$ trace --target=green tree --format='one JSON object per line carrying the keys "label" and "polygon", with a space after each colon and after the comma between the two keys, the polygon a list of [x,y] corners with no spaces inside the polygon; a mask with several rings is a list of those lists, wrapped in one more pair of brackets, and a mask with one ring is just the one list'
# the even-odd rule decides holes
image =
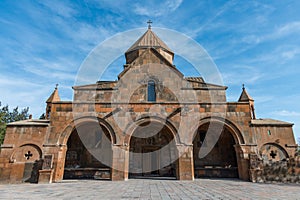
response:
{"label": "green tree", "polygon": [[300,137],[298,137],[298,145],[297,152],[299,156],[300,154]]}
{"label": "green tree", "polygon": [[46,119],[45,113],[44,113],[38,118],[41,119]]}
{"label": "green tree", "polygon": [[7,105],[3,107],[1,105],[1,101],[0,104],[0,144],[2,144],[4,140],[6,129],[7,122],[8,123],[16,121],[28,119],[29,114],[28,113],[29,109],[28,107],[23,109],[20,112],[18,107],[16,107],[11,111],[9,111],[9,109],[8,105]]}

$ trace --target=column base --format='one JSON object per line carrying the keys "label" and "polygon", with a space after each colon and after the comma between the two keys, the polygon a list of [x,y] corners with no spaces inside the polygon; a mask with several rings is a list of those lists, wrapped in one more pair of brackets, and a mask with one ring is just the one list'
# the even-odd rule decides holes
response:
{"label": "column base", "polygon": [[52,183],[53,170],[51,169],[42,169],[44,170],[39,170],[39,178],[38,183]]}

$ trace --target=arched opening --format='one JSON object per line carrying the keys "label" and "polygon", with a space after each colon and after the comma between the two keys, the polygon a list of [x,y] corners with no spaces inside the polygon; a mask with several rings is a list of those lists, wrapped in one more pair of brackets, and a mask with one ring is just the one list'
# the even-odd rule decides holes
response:
{"label": "arched opening", "polygon": [[[21,171],[23,170],[22,174],[20,174],[20,178],[22,178],[22,182],[38,183],[39,174],[39,170],[41,170],[43,162],[41,158],[42,158],[42,152],[39,146],[34,144],[24,144],[17,148],[16,149],[13,153],[10,159],[12,162],[13,160],[13,164],[18,163],[19,170]],[[23,165],[23,169],[19,166]],[[19,164],[22,163],[21,165]]]}
{"label": "arched opening", "polygon": [[153,80],[149,80],[148,83],[147,96],[147,100],[151,102],[155,102],[156,100],[156,95],[155,82]]}
{"label": "arched opening", "polygon": [[149,121],[141,124],[136,128],[132,135],[130,139],[129,166],[129,178],[136,177],[176,177],[177,153],[176,143],[173,135],[170,129],[165,125],[158,122]]}
{"label": "arched opening", "polygon": [[268,164],[274,162],[282,161],[286,161],[288,157],[288,155],[286,151],[279,145],[275,143],[266,143],[261,147],[259,152],[262,159],[264,163]]}
{"label": "arched opening", "polygon": [[111,141],[112,139],[107,129],[103,126],[96,122],[87,122],[80,125],[73,130],[67,142],[67,150],[65,160],[64,179],[111,179],[111,169],[110,169],[112,158],[112,148]]}
{"label": "arched opening", "polygon": [[[194,169],[196,178],[203,177],[210,177],[233,178],[238,177],[238,167],[236,153],[234,145],[236,144],[234,137],[229,128],[228,129],[225,125],[222,129],[222,124],[213,122],[211,123],[207,123],[199,127],[196,135],[193,142]],[[208,153],[204,156],[200,157],[199,150],[205,151],[206,149]],[[215,133],[213,131],[222,131],[221,134]],[[209,152],[211,144],[215,144]],[[214,130],[214,126],[220,126]],[[207,134],[210,127],[210,135]],[[216,138],[218,134],[221,137]]]}

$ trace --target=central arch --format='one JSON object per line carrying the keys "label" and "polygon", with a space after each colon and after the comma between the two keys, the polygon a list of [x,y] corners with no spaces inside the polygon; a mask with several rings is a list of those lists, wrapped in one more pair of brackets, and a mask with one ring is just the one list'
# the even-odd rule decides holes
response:
{"label": "central arch", "polygon": [[129,178],[136,177],[142,178],[145,177],[176,177],[177,159],[177,154],[176,141],[175,136],[171,129],[164,123],[154,120],[153,122],[150,118],[145,120],[138,124],[134,130],[130,138],[129,149]]}

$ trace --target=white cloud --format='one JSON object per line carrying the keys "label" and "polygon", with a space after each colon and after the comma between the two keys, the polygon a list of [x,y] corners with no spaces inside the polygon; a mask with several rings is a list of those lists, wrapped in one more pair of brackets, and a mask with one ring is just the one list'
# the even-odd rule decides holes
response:
{"label": "white cloud", "polygon": [[294,33],[300,33],[300,21],[295,21],[293,22],[289,22],[278,27],[274,30],[270,30],[272,31],[268,34],[261,36],[260,38],[262,42],[264,41],[275,40],[279,38],[287,36]]}
{"label": "white cloud", "polygon": [[300,47],[298,47],[293,49],[285,51],[284,50],[281,54],[281,57],[285,59],[293,59],[295,56],[300,54]]}
{"label": "white cloud", "polygon": [[252,94],[252,96],[257,104],[261,104],[270,102],[274,101],[274,96],[269,95],[265,94],[266,95],[254,96],[254,98]]}
{"label": "white cloud", "polygon": [[300,21],[295,21],[293,22],[289,22],[281,26],[271,30],[270,28],[269,32],[267,32],[265,33],[260,35],[258,34],[245,35],[241,40],[243,42],[251,44],[258,44],[264,42],[275,40],[289,35],[295,33],[300,33]]}
{"label": "white cloud", "polygon": [[10,86],[19,87],[33,88],[40,87],[41,85],[34,82],[30,81],[23,80],[19,78],[13,77],[2,75],[0,75],[0,85],[3,86],[7,86],[2,88],[9,88]]}
{"label": "white cloud", "polygon": [[28,72],[32,73],[38,76],[40,76],[46,78],[57,79],[67,81],[65,80],[74,81],[75,79],[75,73],[69,73],[58,71],[52,70],[50,69],[46,70],[42,68],[38,68],[35,66],[26,66],[24,69]]}
{"label": "white cloud", "polygon": [[261,42],[261,38],[255,35],[248,35],[244,36],[241,40],[241,42],[249,44],[257,44]]}
{"label": "white cloud", "polygon": [[271,113],[278,116],[293,117],[300,117],[300,112],[291,111],[285,110],[281,110],[279,111],[275,111]]}
{"label": "white cloud", "polygon": [[296,33],[300,32],[300,21],[293,21],[295,22],[290,22],[284,25],[279,28],[278,29],[275,33],[276,37],[277,36],[287,35],[292,33]]}
{"label": "white cloud", "polygon": [[258,67],[254,66],[242,65],[234,65],[233,63],[233,67],[231,67],[232,70],[220,73],[223,78],[225,85],[240,85],[244,83],[245,84],[252,84],[256,83],[266,75],[261,71],[260,71]]}
{"label": "white cloud", "polygon": [[40,84],[30,81],[12,76],[7,77],[2,75],[0,77],[1,92],[0,99],[2,105],[9,105],[10,109],[11,109],[17,106],[20,108],[30,107],[29,113],[35,114],[35,116],[40,114],[44,111],[45,105],[44,99],[51,93],[47,94],[50,87],[46,85]]}
{"label": "white cloud", "polygon": [[[216,19],[223,15],[223,14],[231,8],[236,4],[236,1],[232,0],[227,2],[221,7],[221,8],[217,10],[217,12],[211,14],[213,15],[206,19],[208,20],[206,21],[198,28],[192,27],[193,28],[189,31],[189,35],[192,37],[194,37],[198,35],[203,29],[207,30],[212,28],[213,27],[220,30],[221,26],[224,28],[224,24],[216,23]],[[228,25],[226,25],[227,27],[225,28],[228,28]]]}
{"label": "white cloud", "polygon": [[41,1],[41,5],[42,4],[48,8],[53,12],[60,16],[70,18],[68,17],[72,17],[78,12],[73,8],[71,6],[71,4],[68,4],[64,1],[58,1],[48,0],[46,0]]}
{"label": "white cloud", "polygon": [[168,2],[167,0],[165,4],[167,7],[167,9],[169,9],[173,12],[174,11],[182,4],[183,0],[175,0],[171,1],[173,0],[168,0]]}
{"label": "white cloud", "polygon": [[163,2],[159,1],[155,2],[145,1],[144,2],[142,5],[138,3],[136,4],[134,4],[134,12],[139,15],[147,16],[151,17],[156,16],[154,17],[162,16],[175,11],[181,4],[182,2],[182,0],[178,0],[172,1],[173,0],[168,0]]}
{"label": "white cloud", "polygon": [[300,53],[300,48],[298,45],[290,44],[278,44],[275,48],[271,50],[265,51],[249,58],[240,59],[239,62],[242,63],[246,63],[259,66],[260,68],[264,68],[265,71],[269,69],[272,69],[272,76],[266,76],[265,78],[270,80],[271,79],[282,77],[284,75],[294,74],[295,72],[294,70],[297,65],[293,64],[292,65],[293,61],[297,61],[299,57]]}

